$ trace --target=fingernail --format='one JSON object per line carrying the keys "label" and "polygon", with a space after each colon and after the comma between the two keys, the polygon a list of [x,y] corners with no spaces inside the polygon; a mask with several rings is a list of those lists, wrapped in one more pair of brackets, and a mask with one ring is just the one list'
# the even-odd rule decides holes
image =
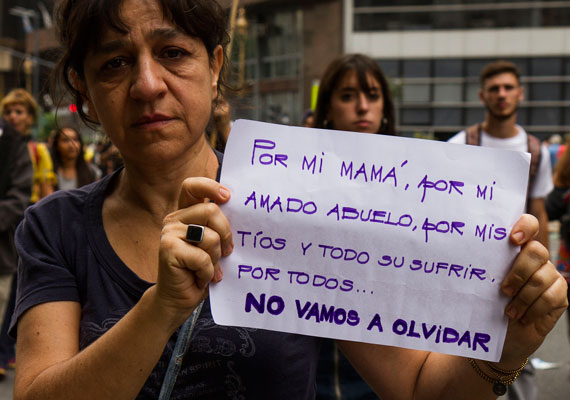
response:
{"label": "fingernail", "polygon": [[524,233],[520,231],[515,233],[514,232],[513,236],[516,242],[519,243],[523,241],[524,237]]}
{"label": "fingernail", "polygon": [[220,269],[218,269],[215,274],[215,281],[216,283],[221,281],[223,277],[223,271]]}
{"label": "fingernail", "polygon": [[509,306],[508,306],[506,310],[506,314],[511,318],[513,319],[517,319],[517,311],[515,307],[511,305]]}
{"label": "fingernail", "polygon": [[231,254],[233,250],[234,247],[232,243],[228,244],[227,244],[224,249],[224,256],[227,256]]}
{"label": "fingernail", "polygon": [[512,297],[514,292],[514,289],[510,286],[505,286],[502,290],[505,295],[509,297]]}
{"label": "fingernail", "polygon": [[220,194],[224,199],[229,197],[230,196],[230,192],[225,188],[220,186],[219,191]]}

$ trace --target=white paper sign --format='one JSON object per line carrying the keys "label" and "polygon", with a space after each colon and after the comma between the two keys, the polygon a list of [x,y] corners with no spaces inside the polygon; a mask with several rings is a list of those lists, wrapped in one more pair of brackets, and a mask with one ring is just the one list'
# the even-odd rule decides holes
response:
{"label": "white paper sign", "polygon": [[233,254],[222,261],[224,280],[210,289],[213,318],[217,324],[250,327],[426,350],[490,360],[499,360],[505,336],[507,320],[503,312],[508,299],[500,294],[500,284],[519,249],[509,243],[510,229],[523,212],[530,160],[530,154],[425,140],[293,127],[240,120],[233,126],[224,158],[221,180],[232,192],[232,199],[222,207],[231,224],[235,246]]}

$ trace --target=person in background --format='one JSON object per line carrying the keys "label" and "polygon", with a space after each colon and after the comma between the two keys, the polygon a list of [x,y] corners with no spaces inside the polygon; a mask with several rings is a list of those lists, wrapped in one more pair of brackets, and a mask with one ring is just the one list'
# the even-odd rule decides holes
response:
{"label": "person in background", "polygon": [[[225,10],[214,0],[64,0],[57,2],[56,24],[62,46],[62,57],[56,69],[83,118],[99,123],[123,156],[125,166],[100,180],[77,190],[59,191],[28,209],[16,233],[16,244],[20,255],[18,297],[10,332],[18,336],[18,358],[13,397],[20,399],[158,399],[161,392],[173,399],[237,399],[307,400],[315,398],[315,372],[321,338],[282,332],[217,325],[212,318],[207,288],[224,279],[219,260],[233,252],[232,229],[220,206],[231,198],[229,189],[218,183],[222,155],[211,148],[204,133],[224,78],[224,48],[227,42]],[[500,362],[493,365],[504,370],[517,370],[542,342],[566,308],[566,283],[548,260],[548,251],[532,238],[538,229],[535,217],[523,215],[513,227],[510,240],[521,249],[501,287],[511,300],[508,310],[514,309]],[[485,381],[465,358],[408,349],[340,341],[343,351],[380,395],[391,399],[441,399],[483,400],[494,398],[493,385]],[[196,310],[197,319],[186,356],[178,358],[174,349],[181,327]],[[168,365],[181,367],[177,378],[167,375]],[[478,360],[478,368],[491,375],[491,365]],[[83,113],[83,102],[87,102],[88,114]]]}
{"label": "person in background", "polygon": [[349,54],[341,57],[333,61],[327,68],[321,80],[315,114],[314,127],[377,134],[396,135],[395,127],[394,108],[387,80],[377,63],[365,55],[357,54]]}
{"label": "person in background", "polygon": [[85,159],[83,141],[80,135],[76,129],[69,127],[61,127],[54,132],[52,150],[54,169],[57,175],[57,190],[68,190],[77,188],[93,182],[101,176],[101,172],[91,163],[87,163]]}
{"label": "person in background", "polygon": [[84,147],[84,158],[89,167],[94,171],[96,180],[100,179],[102,176],[102,172],[97,166],[95,162],[96,147],[96,143],[91,143],[85,146]]}
{"label": "person in background", "polygon": [[4,97],[0,103],[0,107],[4,119],[25,137],[28,143],[28,147],[34,170],[34,180],[30,202],[32,204],[53,192],[56,182],[56,176],[53,169],[53,165],[49,151],[46,145],[32,140],[31,132],[33,126],[36,122],[38,107],[37,103],[31,94],[23,89],[19,88],[11,91]]}
{"label": "person in background", "polygon": [[523,88],[520,83],[520,69],[510,61],[497,60],[488,64],[480,72],[480,88],[479,97],[486,109],[484,121],[469,127],[450,138],[447,142],[477,145],[516,151],[529,152],[531,156],[531,166],[529,176],[529,186],[527,204],[527,212],[535,216],[539,221],[540,230],[537,239],[548,249],[548,217],[545,210],[544,203],[545,198],[552,189],[552,171],[549,152],[546,146],[540,144],[539,139],[527,133],[517,122],[517,111],[521,102],[524,98]]}
{"label": "person in background", "polygon": [[[21,134],[27,146],[33,169],[33,181],[31,195],[28,199],[28,204],[32,204],[53,192],[56,181],[51,157],[48,149],[45,144],[36,142],[32,138],[31,134],[32,128],[36,121],[38,106],[32,95],[24,89],[17,88],[11,91],[0,101],[0,108],[3,118],[17,131]],[[15,364],[14,340],[6,333],[14,308],[17,282],[14,268],[14,274],[2,325],[0,329],[0,346],[4,360],[0,360],[0,367],[6,367],[13,368]]]}
{"label": "person in background", "polygon": [[[559,250],[556,262],[556,266],[560,273],[564,276],[568,283],[570,283],[570,248],[567,243],[570,242],[570,146],[566,146],[565,150],[562,154],[556,165],[553,178],[554,182],[554,189],[547,197],[545,203],[547,213],[550,220],[559,220],[561,223],[561,234],[559,246]],[[567,312],[568,319],[569,337],[570,339],[570,312]],[[570,290],[567,295],[570,302]]]}
{"label": "person in background", "polygon": [[0,118],[0,313],[3,317],[3,322],[0,334],[0,381],[6,377],[6,368],[13,362],[14,354],[14,341],[7,336],[8,325],[14,306],[15,296],[9,296],[11,292],[15,295],[16,291],[14,275],[17,265],[18,258],[14,244],[14,234],[17,225],[20,221],[29,202],[33,178],[33,169],[26,143],[22,135]]}
{"label": "person in background", "polygon": [[[363,54],[349,54],[336,59],[326,69],[320,83],[314,123],[314,127],[375,134],[395,135],[394,107],[385,75],[375,61]],[[368,384],[362,379],[339,349],[334,340],[324,340],[317,372],[317,400],[338,399],[355,400],[374,399],[378,398]]]}
{"label": "person in background", "polygon": [[102,173],[102,177],[106,176],[114,172],[119,168],[123,166],[123,160],[116,146],[107,138],[97,144],[95,153],[94,158],[94,163]]}
{"label": "person in background", "polygon": [[[522,152],[529,152],[531,156],[527,204],[527,212],[537,218],[539,222],[539,233],[537,238],[545,247],[549,247],[548,219],[544,203],[546,197],[553,187],[550,155],[547,147],[541,144],[539,139],[527,133],[517,122],[517,111],[520,103],[524,98],[523,88],[520,83],[520,69],[510,61],[497,60],[488,64],[481,70],[479,97],[486,109],[484,121],[469,127],[453,136],[448,142],[482,146]],[[537,398],[537,385],[533,366],[530,362],[525,368],[517,382],[509,387],[508,400],[533,400]]]}
{"label": "person in background", "polygon": [[558,134],[554,134],[544,141],[544,145],[548,148],[550,156],[551,166],[553,170],[559,158],[559,151],[562,146],[562,137]]}

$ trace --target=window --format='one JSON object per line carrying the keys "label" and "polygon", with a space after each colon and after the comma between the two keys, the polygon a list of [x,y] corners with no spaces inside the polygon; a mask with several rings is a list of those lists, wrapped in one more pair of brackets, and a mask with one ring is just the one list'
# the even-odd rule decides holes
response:
{"label": "window", "polygon": [[402,109],[402,116],[401,120],[403,125],[425,125],[430,124],[430,109],[417,109],[411,108],[409,109]]}
{"label": "window", "polygon": [[559,76],[563,74],[563,64],[561,58],[535,58],[531,60],[531,68],[530,75],[537,76]]}
{"label": "window", "polygon": [[402,86],[403,100],[404,103],[428,103],[430,100],[430,84],[405,84]]}
{"label": "window", "polygon": [[463,77],[463,69],[462,71],[463,64],[462,60],[448,59],[442,60],[434,60],[434,77]]}
{"label": "window", "polygon": [[530,124],[544,126],[561,125],[561,117],[560,108],[548,107],[536,107],[531,109],[530,118]]}
{"label": "window", "polygon": [[564,89],[565,94],[564,95],[564,100],[569,101],[570,101],[570,82],[569,84],[568,82],[564,84],[565,90]]}
{"label": "window", "polygon": [[394,78],[399,76],[399,61],[397,60],[382,60],[378,63],[381,69],[387,77]]}
{"label": "window", "polygon": [[482,122],[484,120],[485,116],[485,112],[483,108],[468,108],[466,111],[466,118],[465,125],[468,126],[478,123]]}
{"label": "window", "polygon": [[301,34],[301,15],[295,11],[289,11],[287,12],[280,12],[273,14],[262,14],[258,16],[258,20],[250,28],[251,36],[257,39],[257,56],[260,62],[260,66],[261,78],[295,77],[299,75],[301,52],[300,42]]}
{"label": "window", "polygon": [[465,100],[469,102],[476,102],[480,100],[479,98],[480,84],[478,83],[468,83],[466,86],[466,96]]}
{"label": "window", "polygon": [[438,108],[434,110],[434,117],[433,126],[457,126],[462,125],[462,109],[458,108]]}
{"label": "window", "polygon": [[528,117],[529,113],[529,109],[524,107],[522,107],[518,109],[517,114],[517,123],[522,126],[525,126],[529,124]]}
{"label": "window", "polygon": [[463,85],[459,83],[455,84],[434,84],[434,102],[461,102],[463,99]]}
{"label": "window", "polygon": [[[388,1],[355,1],[353,20],[355,31],[416,30],[416,31],[436,29],[442,30],[457,29],[512,28],[523,27],[544,27],[567,26],[570,19],[570,7],[562,2],[551,2],[547,4],[536,4],[530,7],[524,8],[510,6],[507,0],[496,2],[491,0],[478,2],[444,1],[439,1],[435,4],[431,1],[412,1],[406,0],[400,1],[390,0]],[[457,7],[437,7],[443,4],[453,4]]]}
{"label": "window", "polygon": [[431,75],[430,60],[404,60],[402,64],[403,64],[403,77],[430,77]]}
{"label": "window", "polygon": [[570,125],[570,107],[565,107],[564,112],[564,124],[566,125]]}
{"label": "window", "polygon": [[563,86],[559,83],[530,83],[530,95],[529,99],[533,101],[553,101],[562,99],[562,92]]}

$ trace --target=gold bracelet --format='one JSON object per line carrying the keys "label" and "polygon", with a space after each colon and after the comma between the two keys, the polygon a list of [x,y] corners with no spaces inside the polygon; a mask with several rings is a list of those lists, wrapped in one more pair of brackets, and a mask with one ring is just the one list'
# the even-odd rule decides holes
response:
{"label": "gold bracelet", "polygon": [[487,361],[484,361],[487,366],[492,370],[495,372],[500,373],[506,375],[512,375],[517,373],[521,374],[520,373],[528,363],[528,357],[519,368],[514,370],[504,370],[497,367],[491,363]]}
{"label": "gold bracelet", "polygon": [[[515,370],[511,371],[503,371],[496,367],[490,367],[494,372],[496,369],[503,373],[503,376],[496,375],[496,379],[486,374],[479,366],[474,359],[470,358],[469,357],[469,361],[474,370],[476,371],[479,376],[488,382],[493,384],[493,391],[495,395],[501,396],[505,394],[507,390],[507,386],[513,383],[517,379],[528,360],[526,360],[521,367]],[[486,362],[488,366],[490,364]]]}

